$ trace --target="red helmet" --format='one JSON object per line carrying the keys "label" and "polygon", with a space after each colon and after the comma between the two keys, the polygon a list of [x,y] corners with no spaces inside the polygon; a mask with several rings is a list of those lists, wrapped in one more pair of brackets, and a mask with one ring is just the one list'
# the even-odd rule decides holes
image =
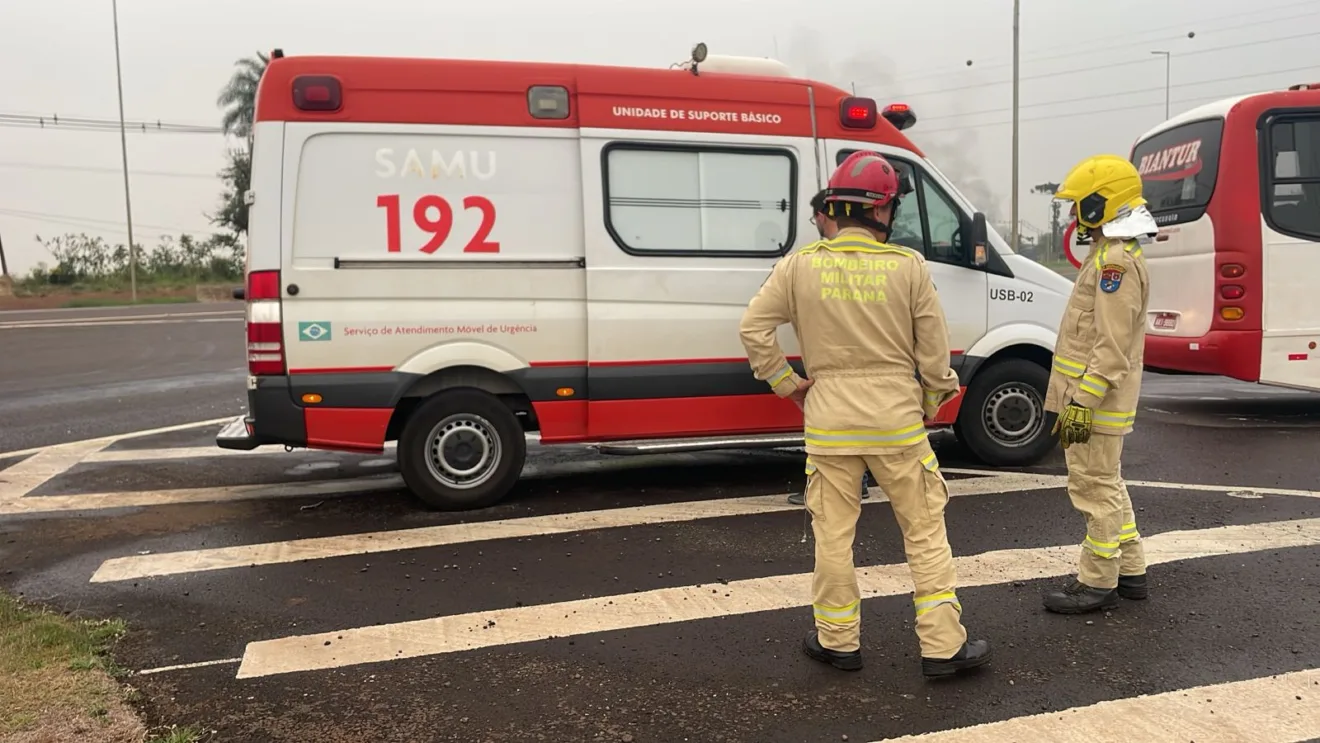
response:
{"label": "red helmet", "polygon": [[860,203],[866,208],[887,205],[900,194],[900,178],[897,170],[879,153],[867,151],[857,151],[844,160],[831,176],[825,194],[825,203],[837,201]]}

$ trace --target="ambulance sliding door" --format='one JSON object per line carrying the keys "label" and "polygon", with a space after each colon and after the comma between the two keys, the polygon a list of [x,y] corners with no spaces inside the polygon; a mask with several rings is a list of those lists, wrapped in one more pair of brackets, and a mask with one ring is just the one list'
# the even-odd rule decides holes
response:
{"label": "ambulance sliding door", "polygon": [[[816,238],[807,203],[817,187],[811,139],[757,137],[754,147],[737,135],[676,136],[672,133],[582,129],[582,172],[600,175],[583,179],[587,265],[588,428],[593,439],[608,440],[800,431],[801,415],[795,406],[774,396],[751,372],[737,327],[748,303],[781,255]],[[790,326],[783,327],[779,336],[786,353],[795,357],[799,350]]]}

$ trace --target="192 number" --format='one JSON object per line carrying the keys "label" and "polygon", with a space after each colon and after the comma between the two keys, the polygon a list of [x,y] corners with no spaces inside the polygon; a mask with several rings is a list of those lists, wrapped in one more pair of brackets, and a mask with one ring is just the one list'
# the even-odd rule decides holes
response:
{"label": "192 number", "polygon": [[[430,235],[426,243],[419,248],[420,252],[431,254],[444,245],[453,227],[454,209],[443,196],[430,194],[419,197],[412,207],[412,220],[418,228]],[[481,213],[481,224],[463,249],[464,253],[499,253],[500,242],[488,240],[497,218],[494,204],[484,196],[466,196],[462,204],[464,209],[478,209]],[[386,209],[388,252],[395,253],[401,252],[401,218],[400,197],[397,193],[377,196],[377,207]]]}

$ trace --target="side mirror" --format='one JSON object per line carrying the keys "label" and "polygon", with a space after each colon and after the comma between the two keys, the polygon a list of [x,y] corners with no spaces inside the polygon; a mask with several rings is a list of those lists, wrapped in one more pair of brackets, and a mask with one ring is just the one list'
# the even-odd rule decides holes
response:
{"label": "side mirror", "polygon": [[985,215],[979,211],[973,214],[969,238],[970,239],[972,264],[978,268],[984,268],[989,262],[988,228]]}

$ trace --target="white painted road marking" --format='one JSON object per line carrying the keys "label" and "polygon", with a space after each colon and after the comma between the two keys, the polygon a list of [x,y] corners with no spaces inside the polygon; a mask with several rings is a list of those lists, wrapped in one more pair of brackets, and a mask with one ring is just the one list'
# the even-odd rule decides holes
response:
{"label": "white painted road marking", "polygon": [[[93,584],[168,575],[228,569],[504,539],[541,536],[613,528],[803,510],[786,502],[786,494],[781,494],[701,501],[683,502],[375,532],[248,545],[115,558],[105,561],[91,578]],[[1009,475],[999,477],[948,481],[952,496],[963,496],[1020,492],[1058,487],[1054,477]],[[862,503],[866,505],[889,500],[877,489],[877,496]]]}
{"label": "white painted road marking", "polygon": [[969,727],[888,739],[874,743],[1009,743],[1021,741],[1048,741],[1052,743],[1189,743],[1254,743],[1300,743],[1320,736],[1320,670],[1312,669],[1274,676],[1101,702],[1093,705],[1011,719]]}
{"label": "white painted road marking", "polygon": [[101,322],[80,322],[76,321],[64,322],[57,325],[15,324],[0,325],[0,331],[7,330],[91,327],[174,324],[213,323],[235,323],[244,322],[244,317],[234,317],[232,318],[204,318],[192,320],[160,320]]}
{"label": "white painted road marking", "polygon": [[222,418],[193,422],[106,436],[85,440],[4,452],[0,452],[0,459],[32,455],[51,450],[70,447],[77,447],[94,443],[101,443],[106,446],[118,441],[139,438],[162,433],[168,433],[224,423],[227,423],[235,418],[234,414]]}
{"label": "white painted road marking", "polygon": [[[281,638],[248,643],[236,678],[252,678],[427,656],[562,637],[809,606],[810,600],[810,572],[714,584],[694,585],[549,604],[478,612]],[[1162,533],[1142,539],[1149,564],[1320,544],[1320,518]],[[994,551],[955,559],[959,588],[1073,575],[1079,546],[1069,545],[1043,548]],[[858,579],[864,599],[911,593],[910,571],[905,563],[860,568]]]}
{"label": "white painted road marking", "polygon": [[0,502],[0,515],[27,515],[135,507],[148,507],[178,504],[250,500],[257,499],[366,494],[400,489],[404,487],[401,477],[397,475],[375,476],[361,478],[267,485],[246,485],[226,487],[48,496],[23,498],[7,503]]}
{"label": "white painted road marking", "polygon": [[236,664],[241,662],[242,658],[234,658],[230,659],[223,659],[167,666],[139,671],[135,675],[150,675],[167,672],[181,670],[187,670],[199,668],[230,664]]}

